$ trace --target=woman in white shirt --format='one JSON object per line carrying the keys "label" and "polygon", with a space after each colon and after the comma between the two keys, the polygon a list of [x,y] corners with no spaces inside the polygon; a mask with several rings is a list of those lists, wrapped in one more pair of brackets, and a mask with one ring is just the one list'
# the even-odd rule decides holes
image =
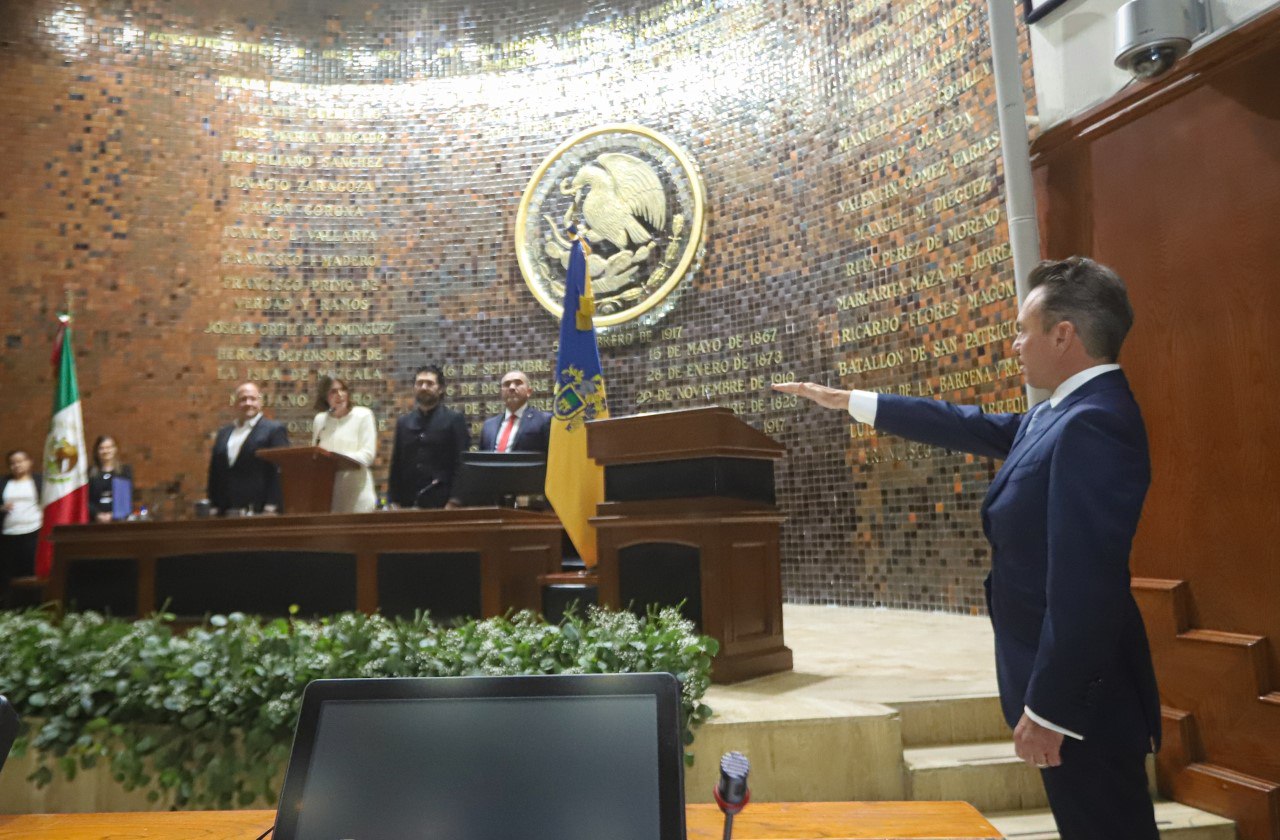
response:
{"label": "woman in white shirt", "polygon": [[315,407],[320,410],[313,421],[312,438],[314,445],[349,457],[362,464],[360,468],[339,471],[336,475],[331,510],[335,513],[369,512],[376,508],[377,499],[370,468],[376,456],[377,436],[373,413],[367,408],[352,405],[348,385],[344,380],[326,375],[321,377]]}
{"label": "woman in white shirt", "polygon": [[0,591],[7,602],[9,579],[34,575],[37,543],[42,523],[42,508],[40,503],[41,485],[40,476],[32,473],[32,460],[25,450],[15,450],[8,453],[7,460],[10,473],[0,481],[0,565]]}

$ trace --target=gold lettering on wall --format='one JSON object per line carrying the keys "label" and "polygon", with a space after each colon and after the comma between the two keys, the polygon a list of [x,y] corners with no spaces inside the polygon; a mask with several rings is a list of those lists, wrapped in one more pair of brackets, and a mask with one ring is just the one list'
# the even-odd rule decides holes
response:
{"label": "gold lettering on wall", "polygon": [[1000,221],[1002,214],[1001,209],[996,208],[946,229],[945,232],[946,244],[951,245],[995,227]]}
{"label": "gold lettering on wall", "polygon": [[913,327],[924,325],[956,316],[959,312],[959,302],[955,300],[948,300],[937,304],[918,308],[908,313],[908,324]]}
{"label": "gold lettering on wall", "polygon": [[223,163],[243,163],[257,166],[291,168],[311,168],[315,163],[315,159],[312,155],[304,154],[282,154],[251,152],[235,150],[223,150],[221,157]]}
{"label": "gold lettering on wall", "polygon": [[1015,358],[1004,358],[993,364],[985,365],[979,368],[962,371],[943,373],[938,378],[938,392],[943,393],[965,389],[979,385],[1021,375],[1021,363]]}
{"label": "gold lettering on wall", "polygon": [[957,169],[984,158],[1000,146],[999,133],[994,133],[955,153],[952,156],[952,165]]}
{"label": "gold lettering on wall", "polygon": [[862,374],[875,371],[892,369],[906,365],[911,361],[906,353],[894,350],[877,353],[862,357],[856,357],[850,360],[837,362],[837,370],[840,376],[845,376],[851,374]]}
{"label": "gold lettering on wall", "polygon": [[922,249],[922,245],[919,242],[907,244],[897,248],[892,248],[885,251],[882,257],[882,264],[887,267],[904,262],[914,257],[920,253]]}
{"label": "gold lettering on wall", "polygon": [[848,11],[848,16],[851,21],[865,17],[872,12],[878,10],[884,6],[883,0],[861,0],[851,6]]}
{"label": "gold lettering on wall", "polygon": [[996,282],[990,286],[966,295],[966,300],[970,310],[1002,300],[1014,297],[1016,293],[1015,284],[1011,280]]}
{"label": "gold lettering on wall", "polygon": [[340,297],[336,298],[319,298],[319,311],[323,313],[332,312],[361,312],[370,310],[370,301],[366,298],[353,298]]}
{"label": "gold lettering on wall", "polygon": [[838,297],[836,301],[838,311],[846,311],[902,296],[908,295],[908,286],[902,281],[895,280],[887,283],[879,284],[864,290],[855,291],[849,294]]}
{"label": "gold lettering on wall", "polygon": [[[965,44],[959,43],[942,51],[932,58],[915,68],[912,73],[913,80],[918,80],[941,73],[963,58],[968,48]],[[919,43],[913,38],[913,47],[920,47]]]}
{"label": "gold lettering on wall", "polygon": [[963,93],[967,91],[992,74],[991,64],[982,62],[957,78],[956,81],[942,85],[934,99],[935,103],[940,106],[950,104]]}
{"label": "gold lettering on wall", "polygon": [[917,149],[923,151],[973,125],[973,118],[967,110],[945,119],[932,128],[925,129],[916,140],[915,145]]}
{"label": "gold lettering on wall", "polygon": [[321,166],[326,168],[349,169],[379,169],[384,168],[384,158],[380,156],[331,156],[321,158]]}
{"label": "gold lettering on wall", "polygon": [[1016,321],[1005,321],[998,324],[978,328],[964,334],[964,344],[966,350],[1006,340],[1017,335]]}
{"label": "gold lettering on wall", "polygon": [[366,210],[360,205],[325,203],[263,202],[247,202],[239,206],[243,214],[281,217],[299,215],[311,218],[362,218],[367,215]]}
{"label": "gold lettering on wall", "polygon": [[[904,213],[899,212],[877,219],[863,223],[854,229],[853,234],[854,238],[864,239],[885,234],[904,227],[908,219]],[[886,261],[882,263],[887,266],[893,264]]]}
{"label": "gold lettering on wall", "polygon": [[372,193],[376,191],[373,181],[305,179],[294,182],[294,189],[299,193],[317,192],[340,193]]}
{"label": "gold lettering on wall", "polygon": [[985,197],[994,186],[994,180],[985,176],[981,176],[945,192],[931,202],[933,212],[940,212],[964,203],[971,203]]}
{"label": "gold lettering on wall", "polygon": [[851,277],[871,272],[876,266],[878,257],[874,254],[870,254],[865,257],[860,258],[845,263],[845,275]]}
{"label": "gold lettering on wall", "polygon": [[897,182],[889,182],[880,187],[862,192],[853,197],[839,200],[837,206],[841,212],[848,213],[859,211],[865,208],[879,204],[889,198],[897,196],[901,192]]}
{"label": "gold lettering on wall", "polygon": [[237,309],[268,312],[277,311],[291,311],[294,307],[294,300],[289,298],[253,297],[240,297],[235,299],[234,304]]}
{"label": "gold lettering on wall", "polygon": [[853,327],[843,328],[839,331],[839,341],[843,344],[851,343],[865,339],[889,334],[898,331],[902,325],[902,320],[900,316],[894,315],[889,317],[875,320],[860,324]]}
{"label": "gold lettering on wall", "polygon": [[874,171],[878,171],[905,158],[909,150],[907,144],[901,144],[884,151],[870,156],[859,162],[859,175]]}
{"label": "gold lettering on wall", "polygon": [[1009,243],[1002,243],[975,254],[971,259],[972,264],[971,269],[975,270],[999,264],[1012,258],[1011,247]]}
{"label": "gold lettering on wall", "polygon": [[989,403],[982,404],[981,408],[984,413],[1024,413],[1028,410],[1026,394],[1014,398],[999,400]]}

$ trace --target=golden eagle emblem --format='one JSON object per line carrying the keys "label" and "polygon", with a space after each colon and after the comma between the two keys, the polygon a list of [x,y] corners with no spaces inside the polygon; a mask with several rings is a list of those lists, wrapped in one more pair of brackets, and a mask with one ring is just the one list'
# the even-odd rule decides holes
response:
{"label": "golden eagle emblem", "polygon": [[595,299],[597,328],[616,325],[648,313],[655,322],[673,305],[678,284],[695,270],[704,228],[705,198],[697,169],[684,153],[660,135],[636,126],[607,126],[579,134],[558,148],[534,175],[521,202],[516,231],[517,256],[527,285],[542,305],[559,317],[571,244],[561,232],[574,222],[590,247],[587,269]]}

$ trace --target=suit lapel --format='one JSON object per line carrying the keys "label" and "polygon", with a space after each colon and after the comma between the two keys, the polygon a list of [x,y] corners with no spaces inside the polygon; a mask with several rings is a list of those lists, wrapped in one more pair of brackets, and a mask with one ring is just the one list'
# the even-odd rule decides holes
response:
{"label": "suit lapel", "polygon": [[515,434],[509,444],[508,451],[518,450],[522,450],[521,444],[527,437],[531,426],[532,416],[532,409],[527,409],[520,420]]}
{"label": "suit lapel", "polygon": [[221,459],[224,467],[230,468],[229,447],[228,448],[230,434],[234,428],[234,423],[230,425],[222,427],[218,432],[215,440],[214,451]]}
{"label": "suit lapel", "polygon": [[237,461],[256,450],[260,436],[263,432],[263,424],[266,418],[261,418],[253,426],[242,444]]}
{"label": "suit lapel", "polygon": [[265,425],[269,422],[265,417],[261,417],[254,425],[242,445],[237,460],[238,464],[242,458],[248,455],[252,455],[263,443],[265,438],[268,434],[269,426]]}
{"label": "suit lapel", "polygon": [[1116,388],[1127,388],[1127,381],[1121,371],[1112,371],[1095,377],[1069,394],[1053,409],[1036,406],[1036,410],[1050,412],[1037,420],[1036,427],[1028,435],[1025,430],[1025,420],[1008,459],[1004,463],[993,481],[986,496],[984,508],[1000,493],[1014,469],[1037,445],[1044,435],[1060,421],[1075,404],[1091,395]]}

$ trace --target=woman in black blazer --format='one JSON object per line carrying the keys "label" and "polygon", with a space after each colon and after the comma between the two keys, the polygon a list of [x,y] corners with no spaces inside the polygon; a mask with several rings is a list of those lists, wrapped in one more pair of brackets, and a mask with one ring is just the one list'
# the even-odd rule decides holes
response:
{"label": "woman in black blazer", "polygon": [[118,462],[119,450],[116,440],[111,435],[104,435],[97,438],[94,445],[94,464],[90,470],[88,482],[88,503],[91,519],[95,522],[109,522],[126,518],[132,507],[132,496],[133,478],[130,466]]}

